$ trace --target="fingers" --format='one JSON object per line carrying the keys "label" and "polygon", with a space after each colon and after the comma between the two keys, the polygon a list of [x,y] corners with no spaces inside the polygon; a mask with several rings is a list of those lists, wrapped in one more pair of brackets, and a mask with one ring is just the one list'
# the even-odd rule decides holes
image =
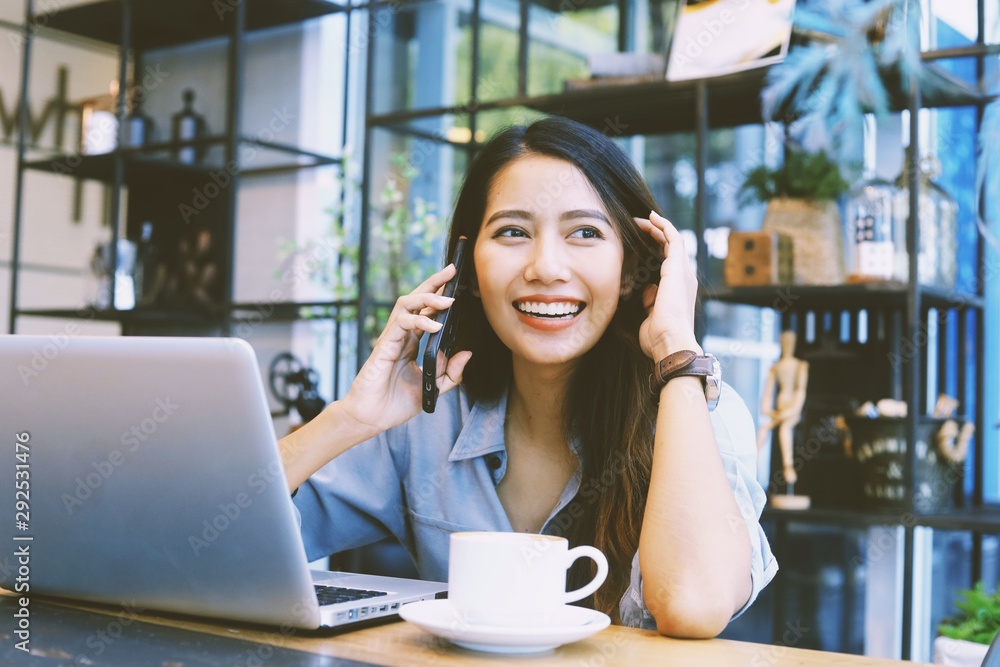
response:
{"label": "fingers", "polygon": [[651,211],[649,219],[650,223],[663,233],[668,243],[672,243],[676,241],[682,241],[682,237],[677,229],[669,220],[653,211]]}
{"label": "fingers", "polygon": [[418,293],[434,293],[439,291],[455,274],[456,269],[453,263],[448,265],[430,276],[413,290],[410,295]]}
{"label": "fingers", "polygon": [[[432,294],[411,294],[399,298],[390,318],[376,344],[382,341],[397,343],[408,340],[408,333],[413,335],[412,341],[414,345],[423,332],[433,333],[441,329],[442,324],[432,319],[434,312],[450,307],[454,300],[448,297]],[[425,303],[430,304],[425,308],[421,305]]]}
{"label": "fingers", "polygon": [[634,218],[638,225],[652,237],[657,242],[663,245],[665,255],[671,245],[675,245],[683,249],[684,245],[683,238],[680,233],[672,223],[664,217],[652,210],[648,219],[640,218]]}
{"label": "fingers", "polygon": [[425,315],[430,315],[437,311],[446,309],[454,303],[454,298],[441,295],[429,292],[412,292],[397,298],[397,304],[403,311],[411,313],[419,313]]}
{"label": "fingers", "polygon": [[[443,372],[439,374],[437,380],[440,393],[445,393],[459,384],[463,377],[464,370],[472,355],[472,351],[461,351],[456,353],[447,361],[447,365]],[[438,365],[439,370],[443,361],[443,354],[439,354]]]}
{"label": "fingers", "polygon": [[404,331],[416,333],[423,332],[434,333],[441,329],[442,324],[425,315],[407,312],[404,312],[397,316],[396,321],[397,326]]}
{"label": "fingers", "polygon": [[402,296],[397,299],[396,306],[412,313],[418,313],[429,316],[449,306],[454,301],[427,300],[428,295],[441,297],[446,284],[455,274],[456,269],[454,264],[450,264],[433,274],[408,294]]}
{"label": "fingers", "polygon": [[649,234],[654,241],[661,247],[666,244],[666,238],[661,230],[652,224],[648,219],[635,217],[634,219],[639,227],[644,231]]}

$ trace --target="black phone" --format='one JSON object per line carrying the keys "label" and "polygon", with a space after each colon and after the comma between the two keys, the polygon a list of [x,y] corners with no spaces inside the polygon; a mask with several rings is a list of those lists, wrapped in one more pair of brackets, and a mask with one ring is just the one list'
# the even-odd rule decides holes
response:
{"label": "black phone", "polygon": [[457,299],[449,308],[439,311],[434,315],[434,320],[442,324],[439,330],[429,335],[423,356],[422,393],[422,405],[425,412],[434,413],[439,392],[436,380],[436,371],[438,350],[442,352],[447,359],[451,354],[461,313],[458,307],[459,303],[458,297],[464,293],[466,287],[465,270],[468,239],[463,236],[458,239],[451,262],[456,266],[455,276],[445,284],[443,295]]}

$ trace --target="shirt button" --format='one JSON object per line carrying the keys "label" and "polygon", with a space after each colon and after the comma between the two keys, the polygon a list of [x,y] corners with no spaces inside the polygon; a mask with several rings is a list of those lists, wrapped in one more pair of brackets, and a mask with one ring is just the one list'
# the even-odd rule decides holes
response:
{"label": "shirt button", "polygon": [[493,470],[498,470],[502,464],[501,460],[499,456],[492,456],[488,458],[488,463],[489,467]]}

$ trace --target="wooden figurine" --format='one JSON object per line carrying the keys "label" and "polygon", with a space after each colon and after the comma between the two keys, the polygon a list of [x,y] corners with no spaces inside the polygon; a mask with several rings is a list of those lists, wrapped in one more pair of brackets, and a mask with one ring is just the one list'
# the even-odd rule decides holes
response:
{"label": "wooden figurine", "polygon": [[787,494],[784,499],[772,498],[772,504],[800,508],[809,507],[809,497],[794,495],[794,484],[798,480],[794,464],[794,428],[801,420],[808,381],[809,363],[795,357],[796,335],[793,331],[784,331],[780,337],[781,356],[768,372],[762,399],[762,412],[765,419],[758,430],[758,449],[761,449],[773,432],[777,429],[778,441],[781,452],[783,474],[786,482]]}

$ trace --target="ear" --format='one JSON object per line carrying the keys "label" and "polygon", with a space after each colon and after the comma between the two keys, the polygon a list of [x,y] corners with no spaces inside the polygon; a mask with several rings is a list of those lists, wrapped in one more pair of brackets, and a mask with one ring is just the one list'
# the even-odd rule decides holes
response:
{"label": "ear", "polygon": [[630,297],[636,285],[635,270],[636,268],[634,260],[627,260],[623,265],[621,281],[620,296],[623,300]]}

